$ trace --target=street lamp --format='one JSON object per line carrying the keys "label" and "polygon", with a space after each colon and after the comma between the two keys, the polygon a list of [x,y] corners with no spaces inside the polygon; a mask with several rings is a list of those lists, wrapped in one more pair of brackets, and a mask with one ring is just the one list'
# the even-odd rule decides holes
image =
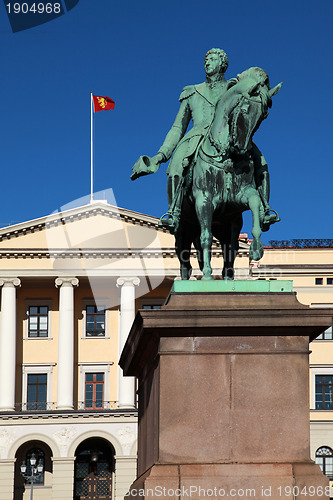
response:
{"label": "street lamp", "polygon": [[22,476],[31,483],[31,491],[30,500],[33,500],[33,485],[36,480],[42,475],[43,471],[43,464],[41,458],[38,462],[37,467],[36,465],[37,461],[36,456],[33,452],[29,460],[31,468],[31,473],[30,475],[26,473],[27,469],[27,467],[25,461],[22,462],[21,467],[20,466]]}

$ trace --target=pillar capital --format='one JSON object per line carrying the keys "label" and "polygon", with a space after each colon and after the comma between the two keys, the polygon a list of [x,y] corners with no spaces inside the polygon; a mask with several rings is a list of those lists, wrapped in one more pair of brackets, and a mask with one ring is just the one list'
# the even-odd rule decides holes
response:
{"label": "pillar capital", "polygon": [[4,278],[0,278],[0,288],[1,286],[6,287],[20,287],[21,285],[21,281],[19,278],[15,277],[8,277]]}
{"label": "pillar capital", "polygon": [[126,277],[119,277],[117,280],[116,285],[117,287],[128,286],[138,286],[140,283],[140,279],[137,277],[130,277],[124,276]]}
{"label": "pillar capital", "polygon": [[59,277],[55,279],[55,285],[57,288],[62,287],[70,287],[77,286],[79,285],[79,281],[78,278],[74,277]]}

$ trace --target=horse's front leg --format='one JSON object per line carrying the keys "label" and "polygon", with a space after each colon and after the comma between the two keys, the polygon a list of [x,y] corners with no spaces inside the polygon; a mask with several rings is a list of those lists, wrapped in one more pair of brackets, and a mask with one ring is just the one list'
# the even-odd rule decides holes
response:
{"label": "horse's front leg", "polygon": [[200,240],[202,251],[203,269],[202,267],[203,276],[202,280],[212,280],[212,270],[210,262],[211,260],[211,248],[213,239],[212,232],[212,224],[213,206],[211,200],[208,199],[204,200],[201,197],[201,200],[196,199],[196,211],[198,219],[200,226]]}
{"label": "horse's front leg", "polygon": [[250,209],[252,213],[253,221],[253,225],[252,230],[253,240],[250,246],[249,255],[252,260],[257,261],[261,259],[264,252],[262,243],[260,239],[261,233],[262,233],[260,225],[260,207],[261,201],[259,196],[256,190],[251,190],[249,194],[248,200],[248,204]]}

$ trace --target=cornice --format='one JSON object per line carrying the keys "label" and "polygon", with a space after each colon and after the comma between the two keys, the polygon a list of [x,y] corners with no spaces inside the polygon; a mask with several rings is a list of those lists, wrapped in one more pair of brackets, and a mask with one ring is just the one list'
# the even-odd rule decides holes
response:
{"label": "cornice", "polygon": [[333,264],[278,264],[276,265],[260,265],[256,268],[252,268],[251,273],[253,277],[291,276],[299,275],[303,277],[310,276],[315,276],[328,274],[331,275],[333,274]]}
{"label": "cornice", "polygon": [[[171,248],[165,249],[136,249],[126,250],[122,248],[116,249],[100,249],[93,248],[79,249],[73,248],[69,249],[63,248],[50,249],[40,248],[26,248],[22,249],[18,248],[4,248],[0,250],[0,259],[40,259],[44,258],[49,259],[89,259],[114,259],[137,258],[172,258],[177,257],[175,250]],[[222,250],[215,242],[212,249],[212,255],[215,257],[222,257]],[[240,248],[238,252],[238,257],[248,257],[248,247],[244,248]],[[194,249],[190,252],[192,257],[196,257],[196,252]]]}
{"label": "cornice", "polygon": [[5,426],[11,424],[16,425],[21,422],[27,425],[31,422],[32,423],[38,422],[38,424],[48,424],[62,420],[71,421],[87,421],[105,420],[109,422],[120,422],[118,423],[126,422],[130,423],[131,422],[136,423],[137,417],[137,410],[116,410],[106,410],[96,411],[96,412],[87,410],[81,411],[56,411],[58,410],[32,413],[34,412],[0,412],[0,429],[1,427],[1,422],[6,422]]}

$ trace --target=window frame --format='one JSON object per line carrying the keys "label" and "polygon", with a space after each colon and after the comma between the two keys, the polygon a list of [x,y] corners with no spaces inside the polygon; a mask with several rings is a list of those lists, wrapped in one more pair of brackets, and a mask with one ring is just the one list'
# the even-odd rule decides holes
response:
{"label": "window frame", "polygon": [[[99,372],[86,372],[85,375],[85,379],[84,383],[85,387],[84,404],[84,409],[87,410],[99,410],[104,409],[105,405],[105,398],[104,400],[105,392],[104,388],[105,384],[105,372],[101,371]],[[87,386],[88,384],[92,384],[93,388],[92,401],[91,399],[92,405],[92,406],[87,407]],[[102,406],[96,406],[97,398],[97,387],[98,385],[102,385],[103,390],[102,395]],[[97,375],[102,375],[104,380],[100,381],[96,380],[91,381],[87,381],[87,375],[92,375],[94,376],[92,377],[97,379]]]}
{"label": "window frame", "polygon": [[[317,393],[317,387],[321,386],[321,390],[320,392],[322,400],[321,403],[323,407],[319,408],[315,407],[316,410],[333,410],[333,375],[331,374],[316,374],[315,377],[315,405],[317,405],[318,404],[316,399]],[[328,382],[325,381],[327,380],[323,380],[322,383],[317,383],[317,378],[320,377],[324,379],[327,377],[332,379]],[[327,394],[331,396],[329,402],[326,401],[326,398]],[[330,391],[326,392],[326,388],[330,388]],[[329,406],[331,407],[326,407],[327,404],[331,405]]]}
{"label": "window frame", "polygon": [[332,409],[323,409],[325,408],[317,409],[316,406],[316,375],[332,376],[333,378],[333,367],[331,366],[310,366],[311,370],[311,390],[312,388],[311,395],[311,410],[314,411],[326,412],[333,411],[333,407],[332,405]]}
{"label": "window frame", "polygon": [[[110,385],[110,367],[115,363],[111,361],[112,362],[88,363],[90,362],[82,363],[78,363],[80,371],[79,384],[79,404],[83,404],[85,410],[85,389],[86,373],[104,373],[104,380],[103,403],[103,408],[104,410],[105,403],[109,403]],[[96,411],[96,410],[91,409],[91,411]],[[90,411],[88,408],[87,411]]]}
{"label": "window frame", "polygon": [[[51,320],[52,316],[52,299],[27,299],[25,302],[25,313],[24,340],[54,340],[51,334],[52,330],[52,324]],[[29,336],[29,307],[48,307],[48,323],[47,336],[43,337],[38,336],[34,337]]]}
{"label": "window frame", "polygon": [[[100,298],[96,300],[90,299],[84,299],[82,302],[82,332],[81,339],[96,339],[94,340],[101,339],[110,339],[109,328],[109,310],[107,307],[107,299]],[[86,332],[87,332],[86,326],[87,314],[86,310],[87,306],[103,307],[105,312],[105,322],[104,326],[105,334],[100,336],[87,336]]]}
{"label": "window frame", "polygon": [[[53,368],[56,363],[49,363],[45,364],[22,364],[22,410],[26,411],[30,409],[28,409],[28,375],[34,375],[47,374],[47,381],[46,394],[47,398],[46,403],[46,410],[48,407],[48,405],[53,403],[52,398],[52,384]],[[38,411],[43,411],[41,410],[35,410]]]}
{"label": "window frame", "polygon": [[[47,410],[47,373],[42,373],[33,373],[35,374],[29,373],[27,375],[27,410]],[[34,387],[34,390],[36,397],[34,401],[29,401],[29,389]],[[30,382],[29,384],[29,378],[36,377],[36,383]],[[45,400],[42,401],[40,400],[41,394],[45,393]],[[45,382],[43,382],[39,379],[42,377],[45,378]],[[42,391],[43,386],[46,388]],[[31,405],[35,405],[32,408]]]}

